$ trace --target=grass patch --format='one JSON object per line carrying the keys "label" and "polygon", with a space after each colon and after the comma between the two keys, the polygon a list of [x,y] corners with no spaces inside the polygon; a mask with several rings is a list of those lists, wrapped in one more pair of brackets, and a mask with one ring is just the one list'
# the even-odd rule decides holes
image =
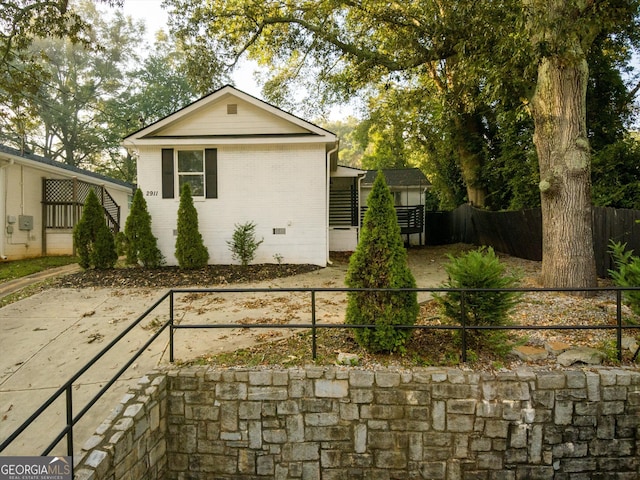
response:
{"label": "grass patch", "polygon": [[51,279],[47,279],[32,285],[30,285],[25,287],[16,292],[3,297],[0,300],[0,308],[21,300],[22,300],[49,288],[50,288],[54,281]]}
{"label": "grass patch", "polygon": [[11,261],[0,263],[0,283],[12,280],[53,268],[71,264],[79,262],[77,256],[50,256]]}

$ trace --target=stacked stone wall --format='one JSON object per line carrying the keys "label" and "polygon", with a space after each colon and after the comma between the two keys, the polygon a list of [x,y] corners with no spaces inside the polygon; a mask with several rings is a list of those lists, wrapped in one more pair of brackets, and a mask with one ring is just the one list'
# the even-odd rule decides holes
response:
{"label": "stacked stone wall", "polygon": [[303,369],[211,369],[204,367],[166,372],[166,468],[156,470],[163,476],[136,478],[245,480],[252,479],[312,480],[361,479],[506,480],[578,480],[597,479],[636,480],[640,478],[640,371],[623,369],[563,370],[480,373],[451,369],[414,369],[410,370],[307,367]]}
{"label": "stacked stone wall", "polygon": [[113,410],[110,416],[99,426],[94,435],[87,440],[78,458],[74,458],[75,467],[73,476],[77,480],[153,480],[165,478],[167,459],[166,443],[167,395],[166,374],[156,374],[141,378],[136,388],[124,396],[121,401]]}

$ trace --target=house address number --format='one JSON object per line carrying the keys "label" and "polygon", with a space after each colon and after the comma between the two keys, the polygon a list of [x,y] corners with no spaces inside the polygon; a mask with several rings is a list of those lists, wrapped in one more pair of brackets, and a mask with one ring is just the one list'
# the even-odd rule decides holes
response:
{"label": "house address number", "polygon": [[159,195],[159,191],[146,191],[146,196],[157,196]]}

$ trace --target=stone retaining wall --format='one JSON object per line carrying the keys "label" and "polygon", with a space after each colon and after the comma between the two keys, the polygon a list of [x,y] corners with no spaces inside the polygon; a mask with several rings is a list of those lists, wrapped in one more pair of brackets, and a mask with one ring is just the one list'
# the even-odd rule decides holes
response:
{"label": "stone retaining wall", "polygon": [[152,376],[145,376],[139,382],[136,389],[124,396],[120,403],[116,406],[109,417],[99,426],[94,435],[87,440],[78,459],[74,457],[74,480],[151,480],[166,478],[167,451],[166,446],[167,395],[166,374],[156,374]]}
{"label": "stone retaining wall", "polygon": [[[640,479],[640,371],[615,369],[533,371],[529,369],[495,374],[456,370],[430,369],[405,370],[309,367],[305,369],[242,369],[212,370],[205,367],[166,372],[166,418],[161,407],[158,425],[166,425],[166,465],[146,454],[151,472],[131,478],[198,479],[342,479],[543,480]],[[164,385],[164,373],[153,384]],[[133,423],[133,432],[143,431]],[[145,404],[139,411],[150,411]]]}

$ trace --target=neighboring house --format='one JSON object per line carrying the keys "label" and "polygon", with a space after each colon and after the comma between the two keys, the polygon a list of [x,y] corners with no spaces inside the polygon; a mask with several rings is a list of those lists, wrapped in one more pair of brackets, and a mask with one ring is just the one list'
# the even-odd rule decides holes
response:
{"label": "neighboring house", "polygon": [[[200,232],[209,251],[211,264],[232,264],[233,259],[227,242],[231,240],[236,225],[252,222],[256,224],[256,240],[264,240],[256,252],[255,263],[306,263],[326,266],[332,247],[354,250],[357,243],[358,209],[357,171],[337,166],[338,144],[336,135],[230,86],[225,86],[178,111],[126,137],[122,143],[137,159],[139,189],[143,191],[152,220],[152,230],[169,265],[178,263],[174,255],[180,190],[184,183],[190,184],[198,218]],[[337,228],[343,228],[337,246],[331,233],[334,219],[329,217],[330,205],[332,210],[345,203],[348,217],[339,216]],[[332,184],[349,189],[355,184],[355,193],[332,202],[333,192]]]}
{"label": "neighboring house", "polygon": [[0,217],[3,223],[0,232],[0,259],[12,260],[45,255],[72,255],[74,251],[72,234],[73,228],[81,216],[85,199],[90,189],[94,189],[105,209],[105,219],[113,231],[122,230],[128,213],[134,185],[48,159],[0,145]]}
{"label": "neighboring house", "polygon": [[[402,169],[383,169],[382,172],[393,197],[402,234],[407,235],[407,243],[414,245],[423,245],[425,191],[432,186],[422,171],[417,168],[404,168]],[[363,214],[366,207],[367,198],[371,191],[378,172],[377,170],[368,170],[361,182],[361,189]]]}

